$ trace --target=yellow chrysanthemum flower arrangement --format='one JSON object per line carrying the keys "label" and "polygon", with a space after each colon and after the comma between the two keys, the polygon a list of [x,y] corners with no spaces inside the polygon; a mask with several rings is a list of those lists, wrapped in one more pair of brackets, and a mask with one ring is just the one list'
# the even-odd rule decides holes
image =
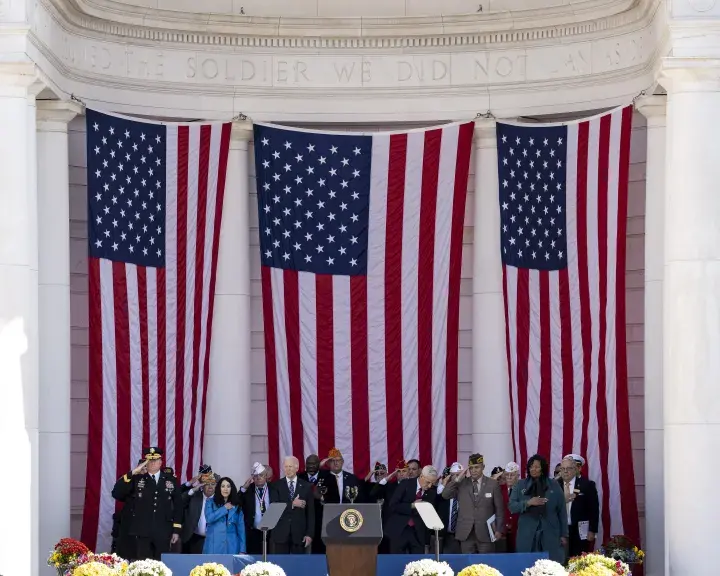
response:
{"label": "yellow chrysanthemum flower arrangement", "polygon": [[573,576],[614,576],[617,574],[611,569],[601,564],[597,563],[586,567],[576,572],[572,572]]}
{"label": "yellow chrysanthemum flower arrangement", "polygon": [[89,562],[73,568],[72,576],[116,576],[117,574],[116,570],[100,562]]}
{"label": "yellow chrysanthemum flower arrangement", "polygon": [[231,576],[229,570],[224,566],[220,564],[214,563],[206,563],[201,565],[197,566],[191,571],[189,576]]}
{"label": "yellow chrysanthemum flower arrangement", "polygon": [[492,567],[485,564],[477,564],[466,567],[459,572],[458,576],[503,576],[498,570]]}
{"label": "yellow chrysanthemum flower arrangement", "polygon": [[[569,561],[568,569],[570,573],[576,576],[628,576],[630,573],[630,567],[624,562],[595,553],[573,558]],[[607,570],[604,572],[598,568],[598,573],[584,571],[592,568],[598,566]]]}

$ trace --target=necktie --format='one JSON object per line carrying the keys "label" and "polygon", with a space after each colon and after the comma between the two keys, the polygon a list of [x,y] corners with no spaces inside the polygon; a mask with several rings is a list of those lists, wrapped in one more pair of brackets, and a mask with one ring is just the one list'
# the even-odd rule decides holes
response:
{"label": "necktie", "polygon": [[[421,500],[423,496],[423,491],[421,488],[417,491],[415,500]],[[415,525],[414,521],[411,517],[407,525],[411,527]]]}
{"label": "necktie", "polygon": [[479,490],[478,483],[477,481],[473,481],[473,495],[475,499],[477,499],[479,494]]}
{"label": "necktie", "polygon": [[291,502],[294,498],[295,496],[295,484],[294,480],[291,480],[290,483],[289,488],[290,498]]}
{"label": "necktie", "polygon": [[310,481],[312,484],[316,484],[317,482],[317,477],[310,477]]}
{"label": "necktie", "polygon": [[452,500],[451,511],[451,515],[449,528],[448,532],[453,533],[455,532],[458,515],[458,502],[457,498]]}
{"label": "necktie", "polygon": [[565,490],[564,490],[566,498],[566,507],[568,520],[568,524],[572,523],[571,522],[570,518],[571,514],[571,503],[568,499],[571,493],[570,490],[570,483],[565,481],[564,486]]}

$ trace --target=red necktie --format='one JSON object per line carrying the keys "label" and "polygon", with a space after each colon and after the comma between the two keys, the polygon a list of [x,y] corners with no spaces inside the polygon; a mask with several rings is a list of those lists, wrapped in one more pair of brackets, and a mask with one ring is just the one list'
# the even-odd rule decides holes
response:
{"label": "red necktie", "polygon": [[[416,494],[416,500],[421,500],[423,495],[423,490],[421,489],[419,489]],[[412,527],[413,526],[415,525],[414,520],[411,518],[408,522],[408,524],[407,525]]]}

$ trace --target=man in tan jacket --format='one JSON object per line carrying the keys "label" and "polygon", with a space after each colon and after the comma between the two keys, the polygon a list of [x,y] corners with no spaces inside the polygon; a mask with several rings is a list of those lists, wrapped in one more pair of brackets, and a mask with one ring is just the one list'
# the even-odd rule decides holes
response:
{"label": "man in tan jacket", "polygon": [[[500,538],[505,524],[505,510],[501,489],[497,481],[483,474],[485,468],[483,456],[479,454],[471,454],[468,469],[455,474],[443,489],[442,496],[446,499],[458,499],[458,513],[455,537],[459,541],[462,554],[480,554],[491,553],[495,551],[494,539]],[[488,520],[494,515],[495,519],[489,529]]]}

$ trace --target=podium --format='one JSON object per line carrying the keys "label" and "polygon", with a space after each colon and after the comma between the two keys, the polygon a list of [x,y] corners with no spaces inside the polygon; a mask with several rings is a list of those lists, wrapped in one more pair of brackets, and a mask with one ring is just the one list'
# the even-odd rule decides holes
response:
{"label": "podium", "polygon": [[326,546],[326,557],[329,576],[375,576],[376,572],[378,546],[383,536],[380,505],[376,504],[325,504],[323,508],[323,520],[321,536]]}

